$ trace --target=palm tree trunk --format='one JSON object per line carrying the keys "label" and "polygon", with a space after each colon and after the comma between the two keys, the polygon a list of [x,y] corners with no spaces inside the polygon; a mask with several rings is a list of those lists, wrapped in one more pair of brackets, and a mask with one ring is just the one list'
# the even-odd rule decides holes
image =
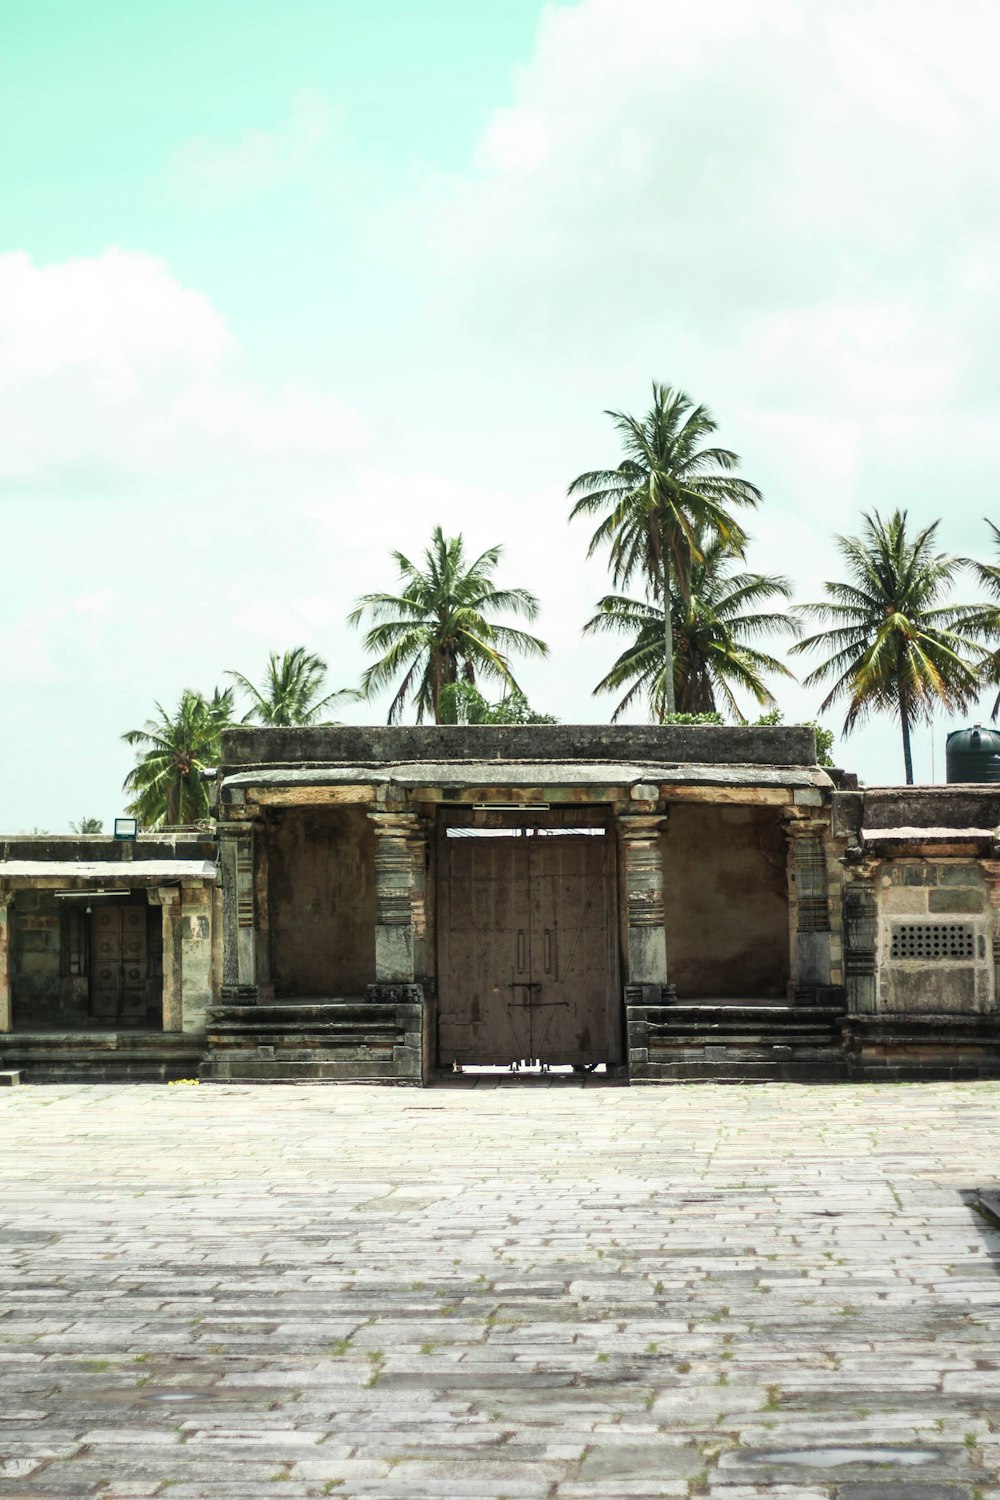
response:
{"label": "palm tree trunk", "polygon": [[670,560],[665,539],[661,542],[662,556],[662,587],[664,614],[664,659],[665,715],[675,714],[674,661],[672,630],[672,618],[670,592]]}
{"label": "palm tree trunk", "polygon": [[913,785],[913,771],[910,738],[910,729],[907,698],[904,692],[900,692],[899,699],[904,758],[905,778],[907,785]]}

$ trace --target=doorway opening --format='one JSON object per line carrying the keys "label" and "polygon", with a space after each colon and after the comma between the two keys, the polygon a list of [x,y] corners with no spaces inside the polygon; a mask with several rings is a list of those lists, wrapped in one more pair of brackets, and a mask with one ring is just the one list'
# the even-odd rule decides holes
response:
{"label": "doorway opening", "polygon": [[437,1065],[442,1070],[499,1070],[526,1077],[553,1072],[598,1072],[621,1061],[621,1034],[614,841],[606,818],[599,809],[575,808],[544,813],[515,811],[455,813],[441,826],[437,854],[438,1005],[437,1010]]}

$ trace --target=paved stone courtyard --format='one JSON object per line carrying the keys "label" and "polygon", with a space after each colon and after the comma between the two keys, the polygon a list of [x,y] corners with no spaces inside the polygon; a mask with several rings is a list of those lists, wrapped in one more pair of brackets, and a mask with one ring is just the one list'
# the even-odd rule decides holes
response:
{"label": "paved stone courtyard", "polygon": [[1000,1234],[967,1204],[971,1194],[1000,1180],[1000,1084],[623,1088],[586,1081],[407,1090],[354,1087],[25,1086],[0,1096],[3,1137],[0,1495],[151,1497],[461,1496],[488,1497],[702,1496],[739,1500],[762,1494],[806,1500],[953,1500],[1000,1496]]}

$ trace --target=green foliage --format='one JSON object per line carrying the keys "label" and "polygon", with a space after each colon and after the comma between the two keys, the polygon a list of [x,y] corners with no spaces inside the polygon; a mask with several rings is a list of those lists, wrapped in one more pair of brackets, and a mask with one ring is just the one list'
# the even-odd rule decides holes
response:
{"label": "green foliage", "polygon": [[[992,597],[990,602],[976,607],[977,615],[972,623],[966,622],[966,629],[993,643],[1000,634],[1000,596],[1000,567],[993,564],[983,564],[974,559],[964,558],[961,562],[973,571],[976,578]],[[995,687],[1000,685],[1000,650],[993,645],[991,649],[985,651],[978,665],[980,679],[982,687]],[[995,545],[1000,549],[1000,528],[986,518],[986,524],[990,527]],[[991,711],[991,719],[995,722],[1000,712],[1000,693],[998,693]]]}
{"label": "green foliage", "polygon": [[985,632],[981,607],[942,603],[962,560],[933,550],[938,521],[909,536],[906,512],[898,510],[884,522],[877,512],[864,515],[862,537],[836,537],[849,579],[825,583],[826,601],[798,607],[798,612],[829,627],[793,646],[793,652],[824,650],[831,654],[805,680],[807,687],[832,679],[832,686],[819,708],[824,711],[840,698],[848,701],[843,733],[848,734],[871,714],[889,713],[901,722],[906,783],[913,781],[910,733],[915,722],[929,722],[935,706],[952,713],[966,711],[979,690],[978,662],[969,659],[968,652],[983,655],[975,640]]}
{"label": "green foliage", "polygon": [[357,695],[351,690],[337,690],[321,696],[329,667],[323,659],[300,646],[285,652],[280,658],[275,651],[269,655],[265,677],[258,687],[238,671],[227,672],[250,699],[252,705],[245,719],[274,727],[304,726],[320,722],[325,709],[340,697]]}
{"label": "green foliage", "polygon": [[76,823],[70,822],[71,831],[80,836],[99,835],[103,832],[103,819],[83,817]]}
{"label": "green foliage", "polygon": [[460,682],[445,685],[441,692],[441,723],[480,725],[494,724],[501,725],[555,724],[559,721],[553,716],[535,712],[520,691],[512,692],[495,704],[490,704],[479,690],[471,683]]}
{"label": "green foliage", "polygon": [[[803,727],[810,727],[815,731],[817,756],[817,764],[824,767],[831,767],[835,765],[832,753],[835,737],[833,732],[823,727],[816,721],[803,721]],[[775,708],[760,716],[755,722],[755,726],[776,726],[784,723],[784,717],[781,709]]]}
{"label": "green foliage", "polygon": [[401,593],[372,593],[362,596],[348,618],[355,626],[366,614],[373,623],[364,640],[365,651],[378,657],[362,677],[362,693],[367,697],[403,674],[389,709],[388,722],[398,722],[409,698],[415,703],[417,723],[429,715],[438,723],[447,722],[442,711],[442,689],[462,681],[475,686],[477,676],[502,683],[508,694],[521,692],[509,666],[508,654],[515,651],[545,657],[549,648],[538,638],[488,617],[514,614],[533,621],[539,612],[536,598],[525,589],[498,590],[493,579],[503,549],[494,545],[471,562],[466,560],[462,535],[448,539],[436,526],[420,567],[398,552],[392,554],[399,570]]}
{"label": "green foliage", "polygon": [[815,721],[805,721],[815,730],[817,753],[817,764],[823,767],[831,767],[835,765],[832,753],[835,737],[832,731],[825,728]]}
{"label": "green foliage", "polygon": [[[733,571],[738,558],[717,538],[706,538],[700,529],[696,534],[698,553],[690,565],[687,596],[671,592],[672,661],[675,712],[713,713],[723,706],[736,721],[747,722],[733,690],[748,694],[758,705],[775,702],[763,678],[767,672],[790,678],[788,667],[755,644],[764,634],[798,634],[798,624],[784,612],[760,609],[760,605],[776,597],[787,599],[792,591],[785,577]],[[665,625],[661,606],[611,594],[600,601],[598,614],[585,624],[585,632],[625,632],[633,638],[595,690],[595,694],[628,686],[611,719],[617,720],[637,698],[647,698],[655,718],[663,723],[667,715]]]}
{"label": "green foliage", "polygon": [[699,713],[676,712],[664,715],[661,722],[667,725],[721,725],[723,721],[721,714],[716,711],[707,711]]}
{"label": "green foliage", "polygon": [[121,739],[143,753],[124,781],[124,790],[133,796],[126,810],[148,829],[198,822],[210,816],[208,785],[202,773],[215,766],[219,757],[221,731],[233,721],[233,691],[216,689],[211,699],[185,688],[173,717],[157,702],[157,714],[141,729],[126,732]]}
{"label": "green foliage", "polygon": [[691,590],[691,567],[702,558],[701,539],[715,539],[732,555],[741,557],[748,537],[731,513],[732,506],[756,506],[762,497],[758,488],[735,475],[740,459],[732,450],[701,445],[718,427],[709,411],[682,392],[653,382],[653,405],[642,420],[620,411],[607,411],[619,433],[625,457],[616,469],[584,472],[569,485],[569,498],[577,497],[569,519],[582,515],[602,517],[591,538],[588,555],[608,544],[614,584],[627,585],[634,575],[644,578],[652,597],[661,601],[663,633],[663,712],[676,710],[673,661],[673,610],[667,608],[673,576],[679,598],[686,600]]}

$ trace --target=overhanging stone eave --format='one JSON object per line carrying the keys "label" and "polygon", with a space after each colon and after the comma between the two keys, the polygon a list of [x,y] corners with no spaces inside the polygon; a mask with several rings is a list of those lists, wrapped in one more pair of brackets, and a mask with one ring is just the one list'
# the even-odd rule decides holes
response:
{"label": "overhanging stone eave", "polygon": [[111,879],[121,882],[142,885],[157,881],[170,882],[181,880],[215,882],[218,867],[211,861],[72,861],[12,860],[0,862],[0,882],[10,880],[74,880],[86,885],[96,885]]}
{"label": "overhanging stone eave", "polygon": [[690,785],[694,786],[806,788],[833,791],[833,783],[823,768],[750,765],[669,764],[531,761],[505,762],[447,762],[412,762],[378,765],[333,765],[300,767],[264,768],[228,773],[221,780],[222,801],[227,790],[288,789],[324,786],[398,786],[402,788],[455,787],[465,790],[481,787],[629,787],[642,783],[664,787]]}
{"label": "overhanging stone eave", "polygon": [[861,829],[861,845],[866,855],[896,857],[963,857],[991,856],[1000,836],[1000,830],[982,828],[901,827],[893,829]]}

